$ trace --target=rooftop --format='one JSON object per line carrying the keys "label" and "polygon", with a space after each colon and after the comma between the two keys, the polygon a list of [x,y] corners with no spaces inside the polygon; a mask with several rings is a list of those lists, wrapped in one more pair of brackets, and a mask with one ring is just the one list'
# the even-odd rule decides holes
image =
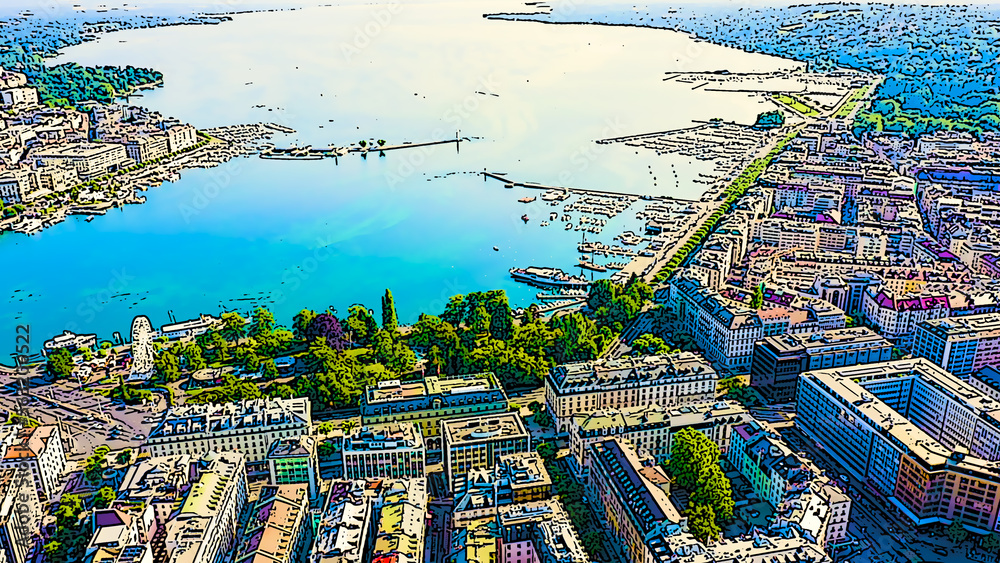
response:
{"label": "rooftop", "polygon": [[521,418],[517,413],[510,412],[506,413],[477,416],[441,421],[442,433],[445,439],[445,443],[451,445],[493,441],[503,439],[515,439],[520,438],[529,439],[529,435]]}
{"label": "rooftop", "polygon": [[584,389],[605,389],[624,386],[639,385],[690,377],[701,379],[717,379],[717,375],[709,363],[700,356],[690,352],[680,352],[668,355],[636,357],[625,357],[617,359],[602,358],[594,361],[573,363],[558,366],[552,370],[550,377],[561,391],[578,391]]}

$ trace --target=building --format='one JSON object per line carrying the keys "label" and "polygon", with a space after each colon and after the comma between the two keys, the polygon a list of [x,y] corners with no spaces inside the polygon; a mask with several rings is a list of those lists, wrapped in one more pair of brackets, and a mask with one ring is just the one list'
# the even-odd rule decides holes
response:
{"label": "building", "polygon": [[790,534],[808,539],[825,547],[836,545],[847,541],[851,504],[850,498],[829,482],[811,462],[796,455],[775,433],[767,431],[755,421],[735,427],[732,443],[727,456],[733,465],[750,483],[758,497],[771,505],[777,514],[768,531],[786,538]]}
{"label": "building", "polygon": [[718,291],[704,287],[698,281],[685,277],[670,281],[668,300],[676,312],[677,318],[674,328],[691,334],[707,360],[721,372],[736,374],[750,373],[754,345],[758,340],[772,335],[807,333],[846,327],[846,318],[842,309],[820,299],[764,288],[764,307],[755,310],[743,302],[734,298],[738,292],[729,287],[726,291],[727,297]]}
{"label": "building", "polygon": [[15,88],[9,88],[0,90],[0,100],[5,108],[36,106],[39,102],[38,92],[36,88],[32,87],[19,87]]}
{"label": "building", "polygon": [[297,563],[304,560],[306,552],[313,540],[313,528],[311,520],[308,486],[303,484],[266,485],[261,489],[259,497],[251,512],[239,542],[235,549],[234,563]]}
{"label": "building", "polygon": [[357,563],[362,561],[366,555],[371,552],[374,533],[373,526],[373,514],[374,498],[366,492],[365,481],[333,481],[327,499],[327,503],[317,520],[315,539],[308,558],[309,563]]}
{"label": "building", "polygon": [[531,451],[530,436],[520,416],[516,413],[509,412],[500,414],[493,414],[441,421],[441,432],[443,439],[444,465],[447,487],[453,492],[473,470],[489,468],[497,464],[503,456]]}
{"label": "building", "polygon": [[168,563],[214,563],[222,559],[233,546],[239,524],[240,517],[247,503],[247,484],[246,461],[241,452],[225,451],[205,454],[193,468],[192,485],[170,520],[165,524],[163,532],[164,560]]}
{"label": "building", "polygon": [[43,512],[33,480],[25,468],[7,468],[0,471],[0,555],[6,563],[26,563],[41,528],[41,519]]}
{"label": "building", "polygon": [[152,161],[156,159],[166,157],[170,153],[167,135],[154,135],[150,136],[139,137],[128,140],[125,145],[127,157],[138,163]]}
{"label": "building", "polygon": [[426,479],[412,479],[408,480],[386,480],[381,482],[379,495],[375,502],[375,522],[372,545],[369,561],[373,563],[421,563],[424,559],[424,548],[428,499]]}
{"label": "building", "polygon": [[714,400],[718,375],[706,361],[694,353],[682,352],[663,356],[625,357],[618,359],[603,358],[593,361],[561,365],[550,371],[545,380],[546,402],[555,419],[560,433],[568,431],[571,417],[578,413],[606,409],[623,409],[653,403],[666,407],[704,402]]}
{"label": "building", "polygon": [[0,469],[23,467],[27,469],[35,484],[38,496],[42,501],[51,501],[62,492],[63,487],[62,474],[67,465],[66,454],[59,427],[55,425],[45,425],[36,427],[20,428],[12,435],[13,440],[5,448],[0,465]]}
{"label": "building", "polygon": [[25,202],[32,198],[30,177],[27,172],[14,170],[6,172],[0,176],[0,201],[10,205]]}
{"label": "building", "polygon": [[974,373],[968,378],[967,383],[985,396],[990,398],[1000,403],[1000,372],[994,366],[987,366]]}
{"label": "building", "polygon": [[642,455],[652,456],[658,463],[669,460],[674,435],[686,427],[701,432],[718,445],[722,454],[728,450],[733,427],[753,420],[747,410],[736,402],[719,402],[699,403],[680,407],[666,408],[655,404],[624,409],[607,409],[586,413],[577,413],[572,416],[569,431],[570,450],[572,454],[577,475],[585,480],[589,473],[590,463],[589,452],[592,445],[614,437],[620,438]]}
{"label": "building", "polygon": [[930,293],[926,294],[911,292],[900,296],[885,288],[868,287],[865,292],[863,302],[863,313],[879,334],[905,348],[909,347],[913,340],[917,325],[925,321],[949,317],[952,313],[948,295]]}
{"label": "building", "polygon": [[35,160],[40,166],[71,166],[75,167],[80,177],[85,179],[100,176],[128,166],[132,162],[129,158],[124,145],[108,143],[74,143],[45,149],[32,153]]}
{"label": "building", "polygon": [[388,478],[399,479],[422,478],[426,477],[426,453],[422,434],[415,423],[390,423],[361,428],[356,434],[344,438],[342,450],[344,473],[346,479]]}
{"label": "building", "polygon": [[575,530],[572,521],[560,502],[556,498],[546,500],[506,505],[499,508],[497,519],[500,530],[498,553],[498,563],[589,563],[589,559]]}
{"label": "building", "polygon": [[591,477],[587,486],[587,495],[592,498],[599,518],[609,530],[613,537],[619,538],[626,560],[632,563],[644,563],[656,560],[657,544],[667,537],[679,535],[685,526],[685,521],[671,502],[669,496],[669,481],[662,469],[658,467],[648,457],[646,464],[629,444],[617,439],[609,439],[591,445],[589,456],[592,460]]}
{"label": "building", "polygon": [[367,388],[360,401],[361,417],[363,426],[395,422],[411,422],[419,425],[428,451],[440,451],[442,447],[439,422],[444,420],[481,414],[500,413],[508,410],[507,396],[492,372],[468,375],[446,376],[428,376],[418,382],[386,381]]}
{"label": "building", "polygon": [[186,124],[180,124],[169,127],[166,131],[168,143],[168,152],[175,153],[186,150],[190,148],[198,143],[197,131],[194,126]]}
{"label": "building", "polygon": [[804,373],[800,379],[797,424],[855,477],[861,480],[914,525],[945,524],[960,520],[967,528],[984,533],[996,529],[1000,494],[1000,404],[924,358]]}
{"label": "building", "polygon": [[866,327],[857,327],[818,332],[809,334],[786,334],[767,337],[755,344],[751,369],[751,385],[770,401],[776,403],[795,401],[795,391],[799,374],[805,371],[888,361],[891,359],[893,344]]}
{"label": "building", "polygon": [[258,464],[265,461],[272,444],[277,440],[308,435],[311,431],[311,407],[308,398],[290,399],[260,399],[235,403],[176,406],[170,409],[140,449],[154,457],[181,454],[199,455],[215,450],[222,451],[237,450],[245,455],[247,463]]}
{"label": "building", "polygon": [[267,462],[270,481],[271,485],[280,485],[301,484],[306,485],[310,499],[316,499],[319,493],[319,479],[318,458],[316,448],[316,440],[309,436],[301,436],[293,438],[278,439],[272,444],[267,455]]}
{"label": "building", "polygon": [[1000,363],[1000,313],[988,313],[984,314],[929,320],[919,323],[916,328],[913,340],[912,353],[916,356],[925,358],[955,375],[964,378],[984,367]]}
{"label": "building", "polygon": [[551,498],[554,493],[553,483],[541,457],[536,451],[502,456],[498,464],[490,468],[474,470],[460,481],[454,492],[455,499],[453,513],[453,522],[456,527],[462,528],[470,526],[481,519],[496,520],[499,507],[517,503],[545,500]]}

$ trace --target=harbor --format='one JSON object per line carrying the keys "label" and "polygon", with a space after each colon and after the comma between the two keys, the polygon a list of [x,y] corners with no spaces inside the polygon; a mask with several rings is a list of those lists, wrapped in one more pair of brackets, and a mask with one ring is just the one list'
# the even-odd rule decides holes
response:
{"label": "harbor", "polygon": [[363,158],[373,152],[381,156],[387,151],[418,148],[451,144],[455,144],[457,150],[460,143],[472,140],[467,137],[459,137],[456,133],[456,138],[452,139],[410,143],[405,143],[390,145],[381,140],[370,143],[366,141],[342,147],[338,147],[331,145],[326,148],[316,148],[310,145],[299,147],[278,148],[271,145],[265,147],[259,152],[259,157],[263,159],[288,160],[321,160],[331,158],[337,159],[352,154],[360,154]]}

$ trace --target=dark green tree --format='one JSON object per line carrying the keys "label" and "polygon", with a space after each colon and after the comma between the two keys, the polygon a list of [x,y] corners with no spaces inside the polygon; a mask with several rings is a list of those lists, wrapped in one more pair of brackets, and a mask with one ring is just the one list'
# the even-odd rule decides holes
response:
{"label": "dark green tree", "polygon": [[691,503],[687,515],[689,532],[698,540],[703,543],[708,544],[714,543],[721,535],[721,530],[717,524],[717,519],[713,510],[710,506]]}
{"label": "dark green tree", "polygon": [[59,378],[64,378],[68,377],[73,373],[75,366],[72,355],[66,348],[60,348],[49,355],[46,367],[48,373],[53,376]]}
{"label": "dark green tree", "polygon": [[373,315],[372,311],[360,305],[354,305],[349,308],[349,313],[346,322],[346,329],[350,334],[352,341],[358,344],[367,346],[371,341],[372,337],[378,329],[378,325]]}
{"label": "dark green tree", "polygon": [[398,319],[392,294],[390,290],[386,289],[384,296],[382,298],[382,328],[387,331],[394,332],[398,329]]}
{"label": "dark green tree", "polygon": [[109,486],[105,486],[100,488],[94,499],[94,508],[98,509],[102,509],[110,507],[117,497],[115,489]]}
{"label": "dark green tree", "polygon": [[293,333],[295,338],[299,340],[306,340],[308,336],[308,330],[310,325],[317,315],[315,311],[304,309],[294,316],[293,321]]}

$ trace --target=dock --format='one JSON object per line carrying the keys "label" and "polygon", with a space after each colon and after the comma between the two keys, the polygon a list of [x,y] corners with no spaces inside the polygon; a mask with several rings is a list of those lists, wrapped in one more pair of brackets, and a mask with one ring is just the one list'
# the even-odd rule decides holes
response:
{"label": "dock", "polygon": [[363,147],[356,145],[342,147],[314,148],[310,146],[299,148],[294,147],[288,148],[266,148],[260,152],[259,157],[263,159],[292,160],[318,160],[343,157],[353,153],[360,154],[365,158],[370,152],[383,153],[387,151],[425,147],[450,144],[455,144],[456,148],[461,142],[471,140],[467,137],[457,137],[453,139],[389,145],[367,145]]}

